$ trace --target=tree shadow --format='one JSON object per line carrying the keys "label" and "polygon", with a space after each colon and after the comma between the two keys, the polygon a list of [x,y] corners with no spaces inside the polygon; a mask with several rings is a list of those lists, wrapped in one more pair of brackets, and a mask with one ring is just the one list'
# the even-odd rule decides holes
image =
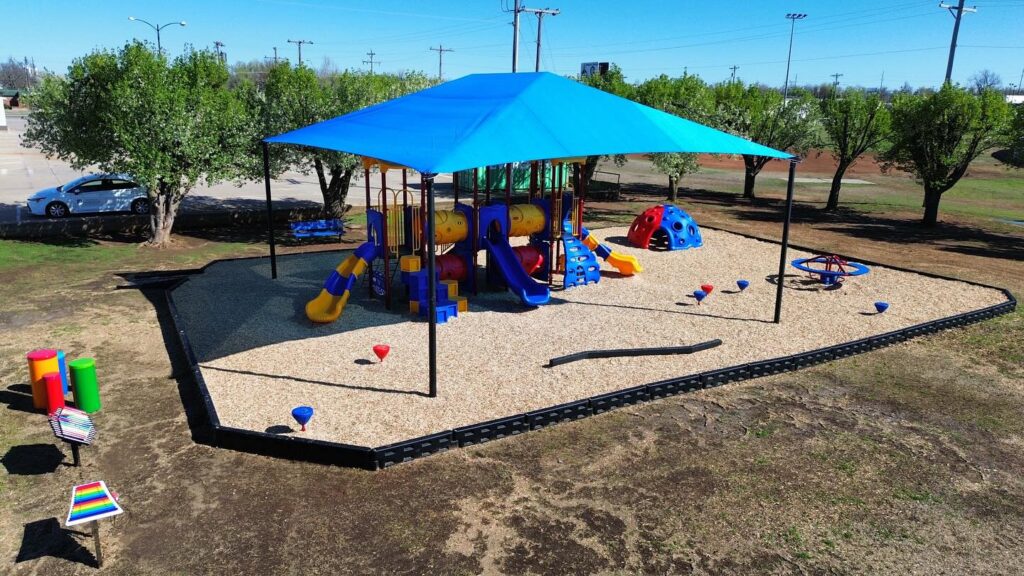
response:
{"label": "tree shadow", "polygon": [[64,460],[64,455],[54,444],[30,444],[28,445],[12,446],[0,460],[9,475],[23,475],[30,476],[54,473]]}
{"label": "tree shadow", "polygon": [[56,517],[30,522],[24,525],[24,532],[20,548],[14,563],[20,563],[49,556],[87,565],[95,568],[99,567],[97,560],[91,551],[80,544],[74,536],[89,537],[87,533],[62,528]]}
{"label": "tree shadow", "polygon": [[[846,208],[831,212],[825,212],[803,203],[793,205],[793,222],[811,225],[815,228],[860,239],[893,244],[913,243],[930,246],[941,251],[991,258],[1024,261],[1024,236],[990,231],[977,226],[953,222],[940,222],[936,227],[926,227],[915,219],[891,217],[865,213]],[[754,210],[747,207],[735,206],[728,210],[736,219],[766,223],[781,222],[781,210]]]}

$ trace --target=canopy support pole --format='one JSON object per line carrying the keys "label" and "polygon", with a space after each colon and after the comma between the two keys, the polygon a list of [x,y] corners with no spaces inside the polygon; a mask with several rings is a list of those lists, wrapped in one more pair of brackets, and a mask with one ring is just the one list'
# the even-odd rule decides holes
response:
{"label": "canopy support pole", "polygon": [[437,397],[437,359],[436,332],[437,288],[435,255],[436,251],[435,232],[435,220],[433,216],[435,209],[435,202],[433,188],[435,173],[423,174],[425,185],[427,205],[427,213],[425,234],[427,238],[427,258],[428,294],[428,326],[429,372],[429,398]]}
{"label": "canopy support pole", "polygon": [[273,220],[272,203],[270,174],[269,159],[269,145],[266,141],[262,142],[263,172],[265,183],[268,235],[271,266],[271,279],[277,279],[277,269],[275,239]]}
{"label": "canopy support pole", "polygon": [[783,230],[778,273],[774,317],[773,322],[777,324],[781,322],[781,314],[785,272],[793,201],[795,176],[797,161],[793,159],[790,163],[786,197]]}

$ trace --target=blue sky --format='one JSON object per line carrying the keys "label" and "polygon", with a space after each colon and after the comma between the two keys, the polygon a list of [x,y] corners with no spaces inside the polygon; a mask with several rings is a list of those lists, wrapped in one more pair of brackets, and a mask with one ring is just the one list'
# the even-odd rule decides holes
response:
{"label": "blue sky", "polygon": [[[611,61],[622,67],[630,81],[663,74],[677,75],[686,70],[713,82],[727,78],[734,63],[742,80],[782,85],[789,31],[786,12],[805,12],[809,17],[796,25],[792,74],[798,84],[832,82],[832,73],[841,73],[842,85],[878,86],[882,76],[888,87],[938,85],[944,76],[953,18],[933,0],[861,0],[849,3],[832,0],[632,0],[545,0],[545,4],[526,2],[525,6],[561,8],[561,15],[544,18],[542,69],[562,74],[575,74],[584,61]],[[38,65],[62,73],[73,58],[97,47],[115,47],[134,37],[155,42],[155,33],[145,25],[127,20],[131,15],[157,23],[187,20],[187,27],[171,26],[162,32],[163,47],[174,56],[187,44],[209,48],[216,39],[223,42],[230,62],[271,56],[276,45],[280,55],[295,59],[296,49],[287,39],[309,39],[315,44],[303,46],[303,59],[316,68],[328,57],[339,68],[365,68],[366,52],[374,50],[380,71],[416,70],[437,73],[437,53],[428,49],[442,44],[456,51],[445,54],[445,78],[473,73],[511,70],[511,14],[502,10],[513,0],[374,0],[122,1],[75,1],[37,0],[8,3],[0,14],[5,22],[0,57],[33,57]],[[978,13],[964,15],[953,79],[962,83],[983,67],[997,72],[1005,84],[1018,83],[1024,62],[1024,0],[977,0]],[[533,70],[536,17],[523,14],[519,70]]]}

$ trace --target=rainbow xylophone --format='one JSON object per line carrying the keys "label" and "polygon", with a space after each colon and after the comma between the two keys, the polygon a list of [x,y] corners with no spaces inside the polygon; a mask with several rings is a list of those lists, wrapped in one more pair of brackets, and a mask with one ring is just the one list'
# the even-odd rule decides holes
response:
{"label": "rainbow xylophone", "polygon": [[66,523],[67,527],[121,514],[123,510],[112,496],[105,483],[102,480],[72,487],[72,499]]}

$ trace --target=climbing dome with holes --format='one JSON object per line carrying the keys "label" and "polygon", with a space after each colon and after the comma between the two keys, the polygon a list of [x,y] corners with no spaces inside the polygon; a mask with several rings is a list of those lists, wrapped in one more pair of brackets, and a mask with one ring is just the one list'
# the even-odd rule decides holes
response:
{"label": "climbing dome with holes", "polygon": [[684,211],[673,205],[667,204],[650,207],[637,216],[630,227],[628,234],[628,241],[633,247],[667,250],[678,250],[701,247],[703,243],[699,228],[695,220]]}

